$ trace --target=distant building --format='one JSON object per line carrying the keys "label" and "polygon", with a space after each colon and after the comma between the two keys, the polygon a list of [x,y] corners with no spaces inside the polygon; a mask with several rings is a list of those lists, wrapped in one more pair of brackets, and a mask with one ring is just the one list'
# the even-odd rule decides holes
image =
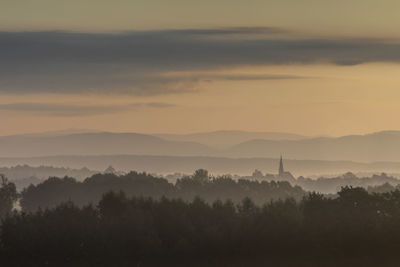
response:
{"label": "distant building", "polygon": [[259,170],[257,169],[253,172],[252,177],[255,178],[263,178],[264,176],[262,172]]}
{"label": "distant building", "polygon": [[293,183],[297,182],[296,181],[295,177],[289,172],[284,170],[283,159],[281,155],[280,159],[279,164],[278,174],[271,174],[267,173],[264,175],[263,176],[262,172],[257,169],[254,171],[251,177],[253,178],[260,179],[265,179],[271,181],[285,181]]}
{"label": "distant building", "polygon": [[289,172],[284,170],[283,164],[283,160],[281,155],[280,160],[278,174],[277,178],[279,178],[279,180],[283,180],[288,181],[290,182],[295,180],[294,176]]}
{"label": "distant building", "polygon": [[278,173],[279,176],[283,176],[284,175],[284,171],[283,162],[282,155],[280,158],[279,172]]}

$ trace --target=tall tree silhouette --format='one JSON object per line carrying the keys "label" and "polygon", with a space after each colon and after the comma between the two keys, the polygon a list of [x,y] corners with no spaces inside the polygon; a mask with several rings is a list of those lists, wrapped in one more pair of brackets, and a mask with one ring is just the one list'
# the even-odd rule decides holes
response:
{"label": "tall tree silhouette", "polygon": [[4,175],[0,174],[0,205],[0,219],[4,218],[7,215],[12,211],[14,204],[17,200],[18,199],[18,195],[15,184],[8,181],[8,180]]}

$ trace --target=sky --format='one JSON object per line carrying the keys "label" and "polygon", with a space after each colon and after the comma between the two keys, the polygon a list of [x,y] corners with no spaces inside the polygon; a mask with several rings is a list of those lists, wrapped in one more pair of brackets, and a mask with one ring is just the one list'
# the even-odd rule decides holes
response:
{"label": "sky", "polygon": [[117,0],[112,1],[96,0],[65,1],[47,0],[3,0],[0,12],[0,135],[6,135],[76,128],[118,132],[162,133],[185,133],[205,131],[226,130],[289,132],[312,136],[323,135],[336,136],[374,132],[384,130],[400,130],[397,118],[400,114],[400,32],[399,1],[344,0],[330,1],[303,0],[249,1],[209,1],[153,0],[139,1]]}

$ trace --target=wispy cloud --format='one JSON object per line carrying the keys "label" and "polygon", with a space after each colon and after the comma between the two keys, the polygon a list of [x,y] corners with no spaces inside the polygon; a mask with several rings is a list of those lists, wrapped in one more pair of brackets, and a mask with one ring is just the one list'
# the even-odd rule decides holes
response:
{"label": "wispy cloud", "polygon": [[372,62],[400,62],[400,42],[388,42],[384,40],[362,39],[315,39],[299,38],[284,29],[272,28],[253,28],[240,27],[232,28],[144,31],[114,34],[52,32],[0,32],[0,93],[70,93],[93,92],[97,93],[122,92],[137,95],[149,95],[186,92],[194,90],[198,82],[205,80],[247,80],[292,79],[292,76],[271,74],[262,76],[241,75],[233,76],[226,75],[168,76],[164,74],[171,72],[196,72],[235,67],[280,64],[304,64],[327,63],[339,65],[351,65]]}
{"label": "wispy cloud", "polygon": [[146,108],[168,108],[176,106],[168,103],[156,102],[150,102],[148,103],[136,103],[116,105],[72,105],[62,104],[40,103],[18,103],[0,104],[0,110],[15,112],[19,112],[39,115],[54,116],[66,117],[99,115],[113,113],[136,110]]}

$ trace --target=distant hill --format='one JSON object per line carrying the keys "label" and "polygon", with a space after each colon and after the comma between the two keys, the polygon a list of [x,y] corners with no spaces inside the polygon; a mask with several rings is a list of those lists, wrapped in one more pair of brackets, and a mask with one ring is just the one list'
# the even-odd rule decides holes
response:
{"label": "distant hill", "polygon": [[320,192],[326,194],[333,194],[339,191],[343,186],[363,187],[372,191],[379,192],[385,192],[394,191],[400,183],[399,179],[388,175],[384,173],[378,175],[374,174],[374,175],[368,177],[362,176],[357,176],[350,172],[345,173],[345,174],[335,177],[328,178],[320,177],[317,179],[312,179],[308,178],[300,177],[296,180],[295,184],[300,186],[304,189],[308,191],[313,191]]}
{"label": "distant hill", "polygon": [[153,135],[167,140],[174,141],[178,141],[195,142],[207,145],[211,147],[220,148],[227,148],[237,144],[255,139],[274,140],[295,140],[307,138],[305,136],[294,134],[289,133],[269,132],[258,132],[236,131],[215,131],[213,132],[208,132],[188,134],[155,134]]}
{"label": "distant hill", "polygon": [[74,134],[91,133],[99,133],[99,131],[88,129],[71,128],[71,129],[56,130],[52,131],[38,132],[28,133],[16,135],[14,136],[28,136],[35,137],[33,136],[39,137],[43,137],[48,136],[46,137],[53,136],[58,136]]}
{"label": "distant hill", "polygon": [[[28,157],[62,155],[141,155],[164,156],[196,156],[234,158],[275,158],[282,154],[285,159],[312,160],[345,161],[368,162],[387,161],[400,162],[400,131],[387,131],[363,135],[354,135],[339,137],[329,137],[307,138],[295,135],[287,134],[259,133],[234,132],[230,131],[222,132],[202,133],[190,135],[170,135],[162,137],[135,133],[111,133],[107,132],[85,133],[66,133],[7,136],[0,137],[0,157]],[[261,136],[273,138],[289,138],[280,140],[253,139],[226,147],[230,143],[249,138],[255,136]]]}
{"label": "distant hill", "polygon": [[10,167],[0,167],[0,174],[5,175],[8,179],[16,184],[18,191],[32,184],[36,184],[48,178],[53,176],[62,177],[67,176],[76,178],[78,180],[82,180],[99,172],[87,169],[89,168],[84,167],[78,169],[73,169],[61,167],[44,166],[40,166],[34,167],[26,165],[18,165]]}
{"label": "distant hill", "polygon": [[[24,163],[33,166],[37,166],[44,165],[58,167],[67,167],[77,169],[84,167],[94,170],[103,170],[111,164],[116,170],[125,171],[129,171],[133,170],[164,174],[177,172],[189,174],[193,173],[196,169],[203,168],[209,170],[213,174],[228,174],[251,175],[255,169],[259,169],[264,173],[278,173],[279,158],[238,158],[216,157],[192,156],[168,156],[112,155],[104,155],[102,156],[60,156],[44,157],[22,158],[0,158],[0,164],[3,166],[13,166]],[[284,159],[284,167],[295,176],[318,176],[323,174],[332,175],[342,174],[349,171],[356,173],[362,172],[367,174],[385,172],[389,174],[400,174],[400,162],[388,162],[360,163],[348,161],[299,160]]]}
{"label": "distant hill", "polygon": [[125,154],[165,155],[208,155],[213,153],[213,150],[202,144],[191,142],[182,142],[168,141],[154,136],[134,133],[105,133],[86,133],[51,135],[24,135],[6,136],[0,137],[0,157],[27,157],[38,156],[61,155],[102,155]]}
{"label": "distant hill", "polygon": [[27,165],[17,165],[10,167],[0,167],[0,174],[4,174],[8,179],[12,180],[12,181],[31,177],[35,177],[41,179],[46,179],[51,176],[55,176],[60,177],[68,176],[76,178],[77,180],[81,180],[99,172],[87,169],[89,168],[84,167],[77,169],[73,169],[62,167],[43,166],[39,166],[35,167]]}
{"label": "distant hill", "polygon": [[326,137],[297,140],[252,140],[234,146],[223,152],[225,156],[236,157],[275,157],[278,155],[283,154],[285,158],[300,159],[340,160],[346,160],[363,162],[386,161],[400,161],[400,131],[386,131],[364,135],[357,135],[345,136],[337,138],[330,138]]}

